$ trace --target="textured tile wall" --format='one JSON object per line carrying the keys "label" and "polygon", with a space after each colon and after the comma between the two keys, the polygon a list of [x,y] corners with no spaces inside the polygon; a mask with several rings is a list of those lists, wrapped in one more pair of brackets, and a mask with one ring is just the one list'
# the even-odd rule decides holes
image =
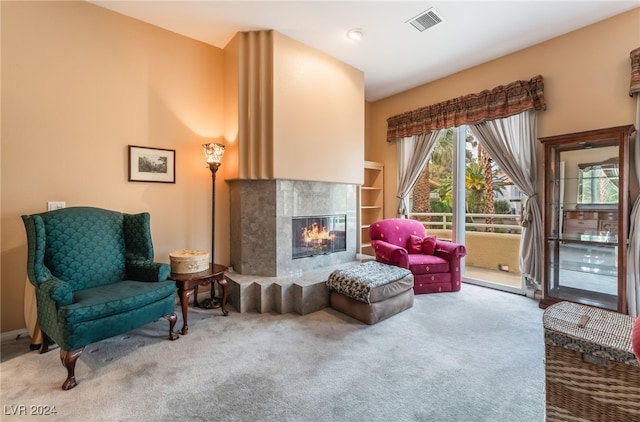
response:
{"label": "textured tile wall", "polygon": [[[237,273],[249,275],[278,276],[290,275],[328,266],[353,261],[356,256],[356,238],[357,194],[356,185],[335,183],[273,179],[271,180],[230,180],[230,208],[231,264]],[[347,215],[347,251],[292,260],[292,217],[320,215]]]}

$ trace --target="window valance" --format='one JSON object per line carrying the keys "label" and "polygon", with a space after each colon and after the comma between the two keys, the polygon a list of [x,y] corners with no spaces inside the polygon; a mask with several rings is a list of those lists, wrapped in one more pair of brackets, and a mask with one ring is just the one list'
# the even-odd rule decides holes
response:
{"label": "window valance", "polygon": [[539,75],[527,81],[517,81],[475,94],[468,95],[421,108],[392,117],[387,120],[388,124],[387,139],[389,141],[399,138],[411,136],[425,132],[458,126],[465,124],[473,124],[488,120],[503,118],[518,114],[528,109],[545,110],[546,106],[543,90],[543,77]]}
{"label": "window valance", "polygon": [[629,96],[633,96],[635,92],[636,93],[640,93],[640,47],[635,49],[630,53],[631,63],[631,76]]}

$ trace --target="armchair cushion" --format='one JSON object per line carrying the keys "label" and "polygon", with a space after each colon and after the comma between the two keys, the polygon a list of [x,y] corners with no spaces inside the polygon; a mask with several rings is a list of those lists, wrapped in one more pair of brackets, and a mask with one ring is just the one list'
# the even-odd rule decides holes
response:
{"label": "armchair cushion", "polygon": [[415,235],[410,235],[407,244],[407,250],[409,254],[424,254],[433,255],[435,251],[436,247],[436,236],[427,236],[423,238]]}
{"label": "armchair cushion", "polygon": [[153,283],[142,283],[138,281],[126,280],[114,284],[98,286],[75,292],[74,303],[59,308],[58,312],[59,320],[69,324],[75,324],[85,321],[103,318],[113,315],[130,311],[161,300],[168,296],[173,296],[176,288],[174,281],[168,281]]}
{"label": "armchair cushion", "polygon": [[441,257],[435,255],[417,254],[415,255],[410,255],[408,259],[409,269],[414,275],[441,273],[448,273],[450,270],[449,262]]}
{"label": "armchair cushion", "polygon": [[423,238],[414,235],[410,235],[409,240],[407,246],[407,250],[409,254],[418,254],[422,253],[422,248]]}
{"label": "armchair cushion", "polygon": [[423,254],[432,255],[435,253],[437,239],[435,235],[433,236],[427,236],[422,240],[421,247],[421,251]]}

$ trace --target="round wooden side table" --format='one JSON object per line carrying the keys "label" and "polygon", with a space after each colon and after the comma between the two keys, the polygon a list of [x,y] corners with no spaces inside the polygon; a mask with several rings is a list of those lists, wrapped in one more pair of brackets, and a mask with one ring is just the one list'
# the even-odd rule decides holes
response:
{"label": "round wooden side table", "polygon": [[211,284],[211,298],[213,301],[214,295],[214,286],[217,281],[222,290],[221,307],[223,316],[229,315],[226,307],[228,295],[228,285],[227,281],[224,277],[224,273],[228,267],[217,264],[210,264],[208,269],[197,273],[183,274],[171,273],[169,279],[176,281],[181,304],[183,320],[183,326],[181,332],[185,336],[188,332],[188,305],[189,299],[193,294],[195,307],[200,307],[197,298],[197,287]]}

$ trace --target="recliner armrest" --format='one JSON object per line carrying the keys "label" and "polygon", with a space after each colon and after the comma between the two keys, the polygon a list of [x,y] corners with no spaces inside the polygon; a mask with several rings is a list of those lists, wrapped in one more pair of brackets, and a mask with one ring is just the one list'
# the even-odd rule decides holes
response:
{"label": "recliner armrest", "polygon": [[160,263],[144,260],[126,261],[126,268],[127,278],[131,280],[150,282],[166,281],[169,276],[170,272],[170,265],[165,263]]}
{"label": "recliner armrest", "polygon": [[408,252],[405,248],[380,240],[372,240],[371,244],[375,252],[377,261],[405,268],[408,268]]}
{"label": "recliner armrest", "polygon": [[66,306],[72,304],[74,299],[73,296],[73,291],[70,285],[66,282],[57,278],[53,278],[40,284],[39,289],[55,302],[57,306]]}
{"label": "recliner armrest", "polygon": [[446,259],[453,258],[461,258],[466,256],[467,252],[465,246],[460,244],[439,240],[436,241],[435,255],[442,257]]}

